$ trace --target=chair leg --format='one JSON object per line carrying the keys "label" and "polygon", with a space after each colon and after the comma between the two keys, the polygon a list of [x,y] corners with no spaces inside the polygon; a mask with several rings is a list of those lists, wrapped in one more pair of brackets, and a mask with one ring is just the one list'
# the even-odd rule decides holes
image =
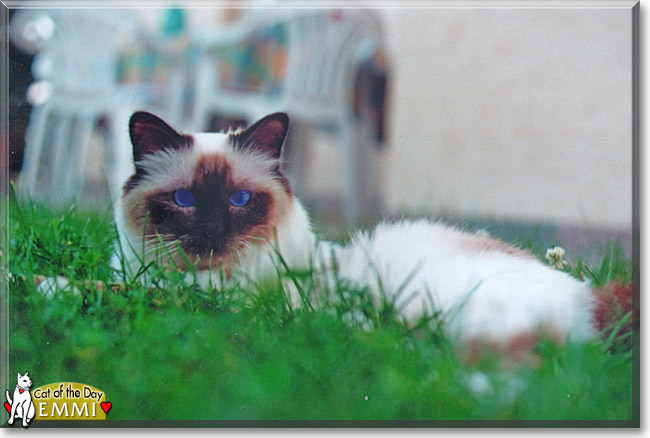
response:
{"label": "chair leg", "polygon": [[339,123],[341,140],[342,168],[343,172],[342,179],[343,183],[342,196],[342,216],[346,224],[350,225],[359,221],[361,217],[360,202],[360,198],[362,195],[359,190],[359,179],[357,174],[358,150],[358,136],[355,127],[354,119],[351,115],[342,119]]}
{"label": "chair leg", "polygon": [[381,213],[382,207],[381,184],[381,166],[378,143],[375,139],[374,129],[374,125],[367,113],[363,113],[357,120],[357,124],[356,161],[356,167],[357,187],[359,191],[359,202],[360,216],[365,220],[372,219],[372,217]]}
{"label": "chair leg", "polygon": [[76,158],[71,156],[70,146],[72,141],[70,137],[73,127],[74,120],[69,114],[63,114],[56,125],[53,133],[51,146],[52,152],[52,161],[50,164],[51,171],[49,181],[46,182],[41,189],[41,198],[51,205],[55,206],[60,203],[65,203],[70,201],[75,193],[67,192],[64,182],[72,174],[78,171],[73,161]]}
{"label": "chair leg", "polygon": [[285,162],[288,170],[287,175],[290,180],[293,189],[299,198],[304,198],[308,192],[307,182],[308,178],[309,150],[311,146],[311,130],[309,126],[301,122],[293,124],[285,146]]}
{"label": "chair leg", "polygon": [[106,145],[105,167],[104,169],[112,202],[115,203],[121,194],[122,187],[126,181],[135,171],[133,163],[132,147],[128,130],[129,120],[132,113],[130,108],[115,110],[111,116]]}
{"label": "chair leg", "polygon": [[67,150],[68,161],[67,162],[68,171],[64,173],[64,177],[62,183],[62,192],[71,199],[82,194],[84,190],[87,160],[91,134],[96,117],[93,115],[74,116],[70,121],[70,135],[67,137],[69,142]]}
{"label": "chair leg", "polygon": [[19,181],[19,191],[22,197],[29,197],[37,194],[37,183],[39,168],[43,152],[43,147],[47,126],[47,122],[51,112],[48,104],[40,106],[36,106],[32,110],[26,132],[25,153]]}
{"label": "chair leg", "polygon": [[343,160],[343,217],[348,224],[371,219],[381,213],[380,161],[372,130],[373,126],[369,118],[364,116],[356,118],[351,115],[340,123],[341,141]]}
{"label": "chair leg", "polygon": [[192,118],[191,129],[195,132],[205,132],[210,118],[210,106],[209,102],[210,98],[214,98],[214,84],[210,81],[215,81],[214,73],[215,65],[205,60],[200,60],[196,68],[195,84],[194,88],[195,92],[193,99]]}
{"label": "chair leg", "polygon": [[184,112],[185,104],[186,71],[186,70],[181,61],[172,64],[174,65],[169,76],[169,81],[167,85],[168,89],[168,96],[166,100],[166,115],[168,118],[167,122],[184,130],[186,121]]}

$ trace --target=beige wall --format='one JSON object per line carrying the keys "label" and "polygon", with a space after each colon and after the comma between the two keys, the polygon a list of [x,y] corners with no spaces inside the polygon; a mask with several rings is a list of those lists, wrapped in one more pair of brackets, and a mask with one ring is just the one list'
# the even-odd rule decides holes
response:
{"label": "beige wall", "polygon": [[392,64],[390,142],[384,168],[387,211],[448,212],[452,214],[629,228],[631,221],[631,11],[619,9],[386,9],[379,11],[385,25],[386,40]]}
{"label": "beige wall", "polygon": [[[376,10],[382,21],[391,66],[389,140],[383,159],[383,179],[386,213],[439,213],[509,220],[523,220],[629,229],[631,220],[631,13],[629,9],[533,9],[527,8],[491,9],[390,8]],[[341,176],[335,171],[339,157],[329,138],[316,134],[307,192],[317,197],[339,192]],[[224,18],[221,9],[188,10],[192,26],[218,25]],[[146,11],[150,27],[155,28],[160,11]]]}

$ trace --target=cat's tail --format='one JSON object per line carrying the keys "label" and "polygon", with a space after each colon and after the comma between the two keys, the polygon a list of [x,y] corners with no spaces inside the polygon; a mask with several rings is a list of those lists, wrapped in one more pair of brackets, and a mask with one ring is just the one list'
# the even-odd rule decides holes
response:
{"label": "cat's tail", "polygon": [[10,391],[6,390],[6,398],[9,404],[12,405],[13,403],[10,397],[9,392]]}
{"label": "cat's tail", "polygon": [[633,304],[632,285],[625,285],[619,281],[614,281],[592,290],[596,300],[596,304],[593,313],[593,322],[596,329],[600,332],[604,339],[615,338],[624,340],[627,345],[631,344],[631,339],[632,333],[638,326],[638,311]]}

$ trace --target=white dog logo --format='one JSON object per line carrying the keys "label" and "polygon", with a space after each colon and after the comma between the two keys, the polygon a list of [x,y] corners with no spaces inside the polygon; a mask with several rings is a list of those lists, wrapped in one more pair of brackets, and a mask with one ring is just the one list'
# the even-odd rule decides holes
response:
{"label": "white dog logo", "polygon": [[13,394],[13,402],[10,397],[8,389],[6,392],[6,398],[8,403],[5,403],[5,407],[10,410],[8,424],[12,425],[15,418],[22,418],[23,427],[27,427],[29,423],[35,415],[35,409],[29,389],[32,385],[32,382],[28,375],[28,371],[23,375],[17,373],[17,384]]}

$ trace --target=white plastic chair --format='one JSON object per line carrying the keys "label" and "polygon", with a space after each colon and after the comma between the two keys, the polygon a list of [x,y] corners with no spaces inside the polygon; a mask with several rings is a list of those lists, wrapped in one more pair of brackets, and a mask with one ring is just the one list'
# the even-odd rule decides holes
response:
{"label": "white plastic chair", "polygon": [[35,102],[27,129],[24,159],[19,184],[20,193],[36,201],[59,207],[63,207],[84,192],[85,171],[89,143],[93,129],[102,117],[107,119],[107,148],[104,161],[108,187],[113,197],[117,194],[119,187],[132,171],[128,131],[128,121],[131,113],[142,106],[141,91],[135,87],[120,86],[117,75],[119,48],[135,35],[137,24],[133,13],[115,10],[48,9],[43,10],[24,10],[12,22],[12,36],[16,38],[45,24],[51,28],[34,43],[37,52],[32,65],[34,77],[49,95],[43,97],[44,103]]}
{"label": "white plastic chair", "polygon": [[[375,16],[369,10],[285,9],[256,9],[250,11],[238,22],[225,29],[195,35],[194,41],[199,49],[199,60],[196,72],[193,129],[199,131],[206,129],[211,116],[242,117],[251,123],[267,114],[278,111],[287,112],[297,127],[327,128],[338,135],[343,166],[342,216],[348,224],[377,212],[379,204],[378,174],[377,161],[368,155],[376,150],[374,136],[369,133],[368,121],[355,115],[353,107],[356,73],[361,62],[372,57],[382,44],[380,25]],[[280,84],[262,83],[256,90],[234,89],[221,78],[219,62],[223,62],[224,51],[236,47],[245,47],[265,32],[279,27],[283,33],[286,64]],[[289,175],[298,191],[305,182],[304,144],[291,144]]]}

